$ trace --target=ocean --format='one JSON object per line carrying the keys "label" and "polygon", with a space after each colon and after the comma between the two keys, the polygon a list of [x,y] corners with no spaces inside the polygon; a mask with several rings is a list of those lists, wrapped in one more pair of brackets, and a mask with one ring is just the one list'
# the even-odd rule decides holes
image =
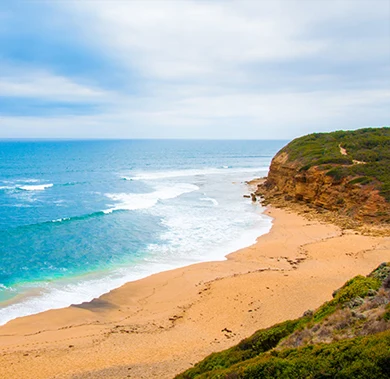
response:
{"label": "ocean", "polygon": [[248,191],[245,181],[266,175],[273,155],[284,145],[285,141],[118,140],[91,140],[87,141],[0,141],[0,325],[18,317],[89,301],[129,281],[139,279],[154,273],[198,262],[221,260],[229,253],[254,243],[258,236],[269,231],[272,219],[262,214],[262,207],[243,197]]}

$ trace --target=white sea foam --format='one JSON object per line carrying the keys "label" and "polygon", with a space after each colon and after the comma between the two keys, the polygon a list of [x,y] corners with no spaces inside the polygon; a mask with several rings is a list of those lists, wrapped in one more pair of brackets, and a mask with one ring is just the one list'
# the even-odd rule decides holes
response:
{"label": "white sea foam", "polygon": [[[181,218],[176,215],[165,223],[171,229],[165,237],[170,243],[166,245],[150,245],[148,250],[157,252],[131,267],[122,267],[110,272],[104,272],[87,276],[54,282],[36,284],[30,289],[32,293],[28,294],[28,284],[23,292],[27,293],[25,299],[0,308],[0,326],[13,319],[34,314],[52,309],[57,309],[90,301],[128,282],[140,279],[156,273],[184,266],[193,263],[205,261],[224,260],[227,254],[254,243],[259,234],[267,233],[271,226],[271,219],[267,217],[262,220],[261,228],[257,227],[240,234],[239,238],[227,241],[219,246],[197,245],[195,241],[202,241],[203,229],[195,230],[192,222],[188,223],[194,215]],[[212,242],[212,238],[217,238],[217,242],[224,239],[218,230],[207,239]],[[175,244],[179,247],[181,254],[172,255],[172,251],[168,250]],[[197,256],[193,254],[195,249],[200,249]],[[0,284],[0,289],[11,289]],[[200,221],[196,217],[193,222]],[[185,245],[189,248],[184,249]]]}
{"label": "white sea foam", "polygon": [[13,290],[11,288],[4,285],[0,283],[0,291],[1,289],[4,290]]}
{"label": "white sea foam", "polygon": [[158,259],[175,260],[179,258],[187,260],[187,264],[195,262],[225,259],[226,254],[237,250],[255,243],[257,237],[269,231],[272,225],[271,218],[253,211],[255,209],[261,209],[258,205],[254,205],[241,201],[232,201],[223,194],[218,208],[210,207],[210,211],[205,210],[204,207],[195,206],[189,207],[185,204],[172,204],[166,203],[152,209],[151,213],[162,218],[167,230],[159,237],[166,243],[149,245],[151,256],[158,257]]}
{"label": "white sea foam", "polygon": [[[190,222],[194,215],[190,213],[189,217],[174,215],[164,223],[171,229],[163,238],[167,240],[168,244],[149,245],[149,250],[152,254],[137,264],[117,269],[113,271],[83,277],[48,283],[41,283],[38,288],[36,282],[29,295],[27,287],[23,292],[27,294],[25,299],[0,308],[0,326],[16,318],[34,314],[52,309],[57,309],[84,302],[90,301],[128,282],[140,279],[156,273],[184,266],[193,263],[205,261],[224,260],[227,254],[254,243],[259,234],[267,233],[271,225],[270,218],[263,219],[262,228],[257,227],[238,234],[240,238],[234,238],[236,233],[221,233],[218,227],[212,234],[212,229],[215,225],[212,220],[208,219],[209,224],[205,225],[210,234],[207,239],[214,244],[206,245],[202,244],[205,229],[194,229],[194,224],[200,220],[196,217]],[[229,240],[224,239],[227,235],[231,236]],[[222,242],[218,247],[218,242]]]}
{"label": "white sea foam", "polygon": [[[55,283],[40,283],[39,287],[33,288],[30,294],[23,300],[16,303],[12,303],[0,309],[0,325],[3,325],[9,321],[16,318],[34,314],[52,309],[57,309],[84,302],[90,301],[115,288],[117,288],[130,281],[134,281],[159,272],[175,268],[177,264],[145,262],[132,267],[132,271],[125,267],[114,271],[87,276],[77,279],[73,278],[71,283],[67,280],[58,281]],[[28,287],[24,290],[28,291]]]}
{"label": "white sea foam", "polygon": [[25,185],[17,186],[18,189],[28,191],[42,191],[48,188],[54,187],[52,183],[49,184],[35,185]]}
{"label": "white sea foam", "polygon": [[69,218],[61,218],[53,220],[51,222],[55,223],[59,222],[68,221],[71,219]]}
{"label": "white sea foam", "polygon": [[179,170],[171,171],[149,172],[140,172],[135,174],[135,176],[122,176],[122,179],[127,180],[140,180],[144,181],[153,180],[157,180],[175,178],[196,176],[205,175],[226,175],[226,173],[230,173],[234,174],[239,173],[252,173],[268,171],[268,167],[250,168],[232,168],[228,166],[222,166],[222,168],[213,168],[195,169]]}
{"label": "white sea foam", "polygon": [[[160,238],[163,243],[150,244],[144,258],[134,264],[130,263],[125,267],[82,277],[56,281],[41,285],[33,284],[30,289],[24,287],[16,292],[27,294],[23,300],[0,307],[0,325],[15,318],[91,300],[129,281],[136,280],[158,272],[202,261],[221,260],[229,253],[254,243],[259,235],[267,232],[271,226],[271,219],[253,211],[255,206],[242,201],[242,196],[238,190],[238,184],[232,184],[231,174],[243,173],[240,175],[233,175],[240,183],[252,175],[265,172],[267,168],[243,169],[219,168],[202,170],[180,170],[161,173],[139,173],[136,180],[158,181],[147,183],[155,186],[155,191],[148,193],[107,193],[106,195],[113,203],[111,208],[105,210],[104,213],[110,213],[117,210],[126,210],[147,209],[148,213],[159,216],[166,227]],[[160,201],[177,198],[184,194],[199,190],[202,185],[202,191],[176,201]],[[196,175],[224,174],[229,176],[206,177],[199,180]],[[206,207],[200,203],[207,202],[215,206]],[[68,219],[62,218],[52,222],[61,222]],[[242,190],[247,191],[242,184]]]}
{"label": "white sea foam", "polygon": [[136,194],[134,193],[119,193],[113,194],[107,193],[106,196],[111,199],[118,203],[113,207],[103,211],[106,215],[107,214],[117,210],[134,210],[150,208],[157,204],[159,200],[173,199],[183,194],[195,191],[199,189],[199,187],[192,184],[185,183],[183,184],[176,184],[170,187],[163,187],[153,192],[149,193]]}
{"label": "white sea foam", "polygon": [[22,189],[26,189],[20,187],[30,187],[31,185],[26,183],[37,183],[40,181],[37,179],[25,179],[23,180],[19,180],[15,182],[13,181],[2,181],[3,184],[7,184],[5,185],[0,186],[0,190],[2,189],[9,190]]}

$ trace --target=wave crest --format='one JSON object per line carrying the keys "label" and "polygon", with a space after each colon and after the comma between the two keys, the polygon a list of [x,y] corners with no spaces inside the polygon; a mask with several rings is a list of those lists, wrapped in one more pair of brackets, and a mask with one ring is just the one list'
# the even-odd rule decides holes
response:
{"label": "wave crest", "polygon": [[121,176],[122,180],[135,181],[140,181],[157,180],[175,178],[196,176],[203,175],[217,175],[221,174],[226,175],[226,173],[253,173],[265,171],[268,171],[268,167],[248,168],[233,168],[230,166],[223,166],[219,168],[189,169],[170,171],[143,172],[137,173],[133,176]]}
{"label": "wave crest", "polygon": [[21,190],[28,191],[42,191],[48,188],[49,188],[53,187],[53,184],[51,183],[47,184],[37,185],[27,185],[17,186],[16,188]]}
{"label": "wave crest", "polygon": [[163,187],[154,192],[148,193],[139,194],[131,193],[119,193],[113,194],[107,193],[106,196],[111,199],[119,203],[115,206],[103,211],[106,214],[111,213],[118,210],[132,210],[145,209],[150,208],[157,204],[158,200],[163,200],[172,199],[177,197],[183,194],[195,191],[199,189],[199,187],[195,185],[191,184],[178,184],[173,187]]}

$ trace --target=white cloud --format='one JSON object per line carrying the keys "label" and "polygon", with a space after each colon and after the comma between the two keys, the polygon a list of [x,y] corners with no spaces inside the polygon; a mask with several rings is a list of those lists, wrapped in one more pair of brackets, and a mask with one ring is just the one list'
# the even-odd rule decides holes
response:
{"label": "white cloud", "polygon": [[[301,57],[317,53],[324,47],[324,43],[300,38],[301,25],[290,19],[280,6],[274,6],[272,2],[260,1],[261,7],[255,2],[171,1],[150,1],[146,2],[134,1],[124,2],[81,2],[66,4],[88,21],[85,25],[89,31],[91,42],[96,41],[123,63],[132,68],[136,66],[144,75],[166,80],[176,79],[180,80],[185,79],[192,81],[202,76],[217,77],[232,74],[239,64],[260,61],[275,61],[288,58]],[[257,12],[251,12],[254,5]]]}
{"label": "white cloud", "polygon": [[14,69],[3,73],[0,79],[0,96],[11,97],[38,98],[44,100],[53,100],[71,102],[76,102],[90,100],[97,101],[107,99],[109,94],[107,92],[85,85],[78,83],[71,79],[40,70],[33,69],[33,70]]}
{"label": "white cloud", "polygon": [[[91,41],[112,54],[122,63],[132,68],[136,67],[144,76],[167,80],[186,80],[217,79],[226,75],[235,76],[240,73],[245,73],[245,65],[256,62],[277,62],[297,58],[303,60],[308,57],[328,53],[336,59],[348,57],[354,60],[356,54],[363,58],[362,49],[369,48],[371,53],[387,51],[376,40],[350,41],[344,45],[332,33],[332,26],[337,25],[350,25],[352,19],[356,27],[373,20],[383,20],[390,11],[387,1],[293,1],[272,1],[130,1],[92,2],[86,1],[72,2],[65,4],[85,21],[85,32]],[[313,28],[327,24],[329,29],[329,35],[317,37],[309,35]]]}
{"label": "white cloud", "polygon": [[[389,117],[387,105],[390,101],[390,90],[369,91],[344,91],[336,95],[332,92],[282,93],[284,94],[260,95],[247,94],[208,96],[180,100],[168,98],[161,104],[161,98],[149,99],[146,103],[141,100],[135,102],[124,99],[109,111],[103,114],[94,116],[71,116],[56,118],[18,117],[0,118],[0,125],[4,125],[4,132],[16,131],[23,137],[37,137],[120,138],[185,138],[189,136],[193,138],[241,138],[245,139],[278,138],[286,139],[314,131],[327,131],[337,129],[351,129],[373,125],[385,125]],[[350,119],[356,120],[351,124]]]}

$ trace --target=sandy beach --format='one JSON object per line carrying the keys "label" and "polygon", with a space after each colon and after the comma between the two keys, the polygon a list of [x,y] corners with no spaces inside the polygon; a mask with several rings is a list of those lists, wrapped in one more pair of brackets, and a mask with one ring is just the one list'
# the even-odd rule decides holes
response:
{"label": "sandy beach", "polygon": [[227,261],[202,263],[157,274],[125,285],[91,302],[13,320],[0,328],[0,378],[172,378],[212,352],[227,348],[259,329],[287,319],[299,317],[308,309],[313,309],[332,297],[332,292],[350,278],[358,274],[366,275],[383,261],[390,261],[390,237],[365,236],[351,230],[343,230],[334,225],[308,219],[291,211],[269,207],[267,213],[274,218],[272,231],[258,238],[257,244],[228,255]]}

